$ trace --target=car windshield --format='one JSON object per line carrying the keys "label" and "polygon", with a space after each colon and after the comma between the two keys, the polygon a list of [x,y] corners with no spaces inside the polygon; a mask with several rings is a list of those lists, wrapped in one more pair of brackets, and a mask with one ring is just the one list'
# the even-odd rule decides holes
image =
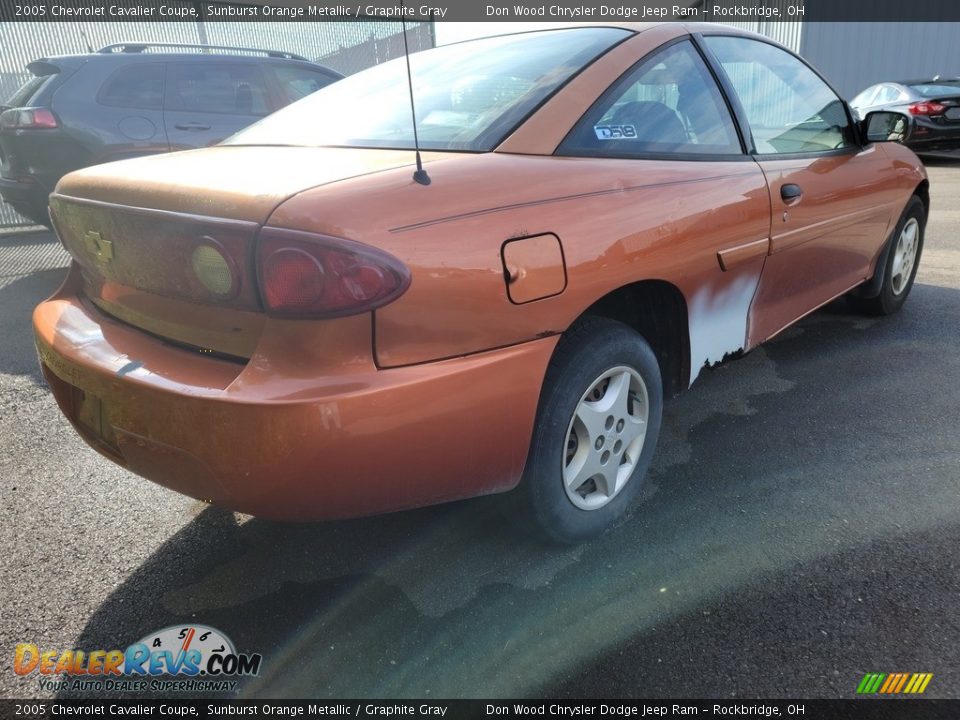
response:
{"label": "car windshield", "polygon": [[[524,117],[586,65],[630,34],[626,30],[611,28],[582,28],[535,32],[489,38],[440,47],[410,56],[420,147],[435,150],[488,151],[493,149]],[[288,145],[369,147],[407,149],[415,147],[405,60],[400,58],[352,75],[297,102],[227,139],[225,145]]]}
{"label": "car windshield", "polygon": [[942,96],[956,95],[960,95],[960,80],[955,81],[938,81],[934,83],[912,84],[909,87],[924,97],[931,98]]}

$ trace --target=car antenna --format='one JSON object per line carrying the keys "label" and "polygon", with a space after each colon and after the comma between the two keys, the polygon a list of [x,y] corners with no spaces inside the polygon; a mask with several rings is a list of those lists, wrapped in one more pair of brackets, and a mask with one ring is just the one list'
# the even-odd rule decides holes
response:
{"label": "car antenna", "polygon": [[[416,169],[413,175],[414,181],[425,186],[431,184],[431,179],[423,167],[419,144],[413,86],[405,17],[402,20],[402,31],[403,37],[410,103],[413,125],[416,165]],[[401,11],[405,12],[404,4],[401,0]]]}
{"label": "car antenna", "polygon": [[79,32],[82,39],[85,44],[86,44],[87,52],[91,54],[95,52],[86,35],[83,29],[80,29]]}

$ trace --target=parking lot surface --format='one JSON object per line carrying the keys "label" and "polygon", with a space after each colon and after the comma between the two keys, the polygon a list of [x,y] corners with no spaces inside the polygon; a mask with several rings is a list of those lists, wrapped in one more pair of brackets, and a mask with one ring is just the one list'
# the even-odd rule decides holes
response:
{"label": "parking lot surface", "polygon": [[[744,358],[704,373],[693,389],[667,405],[659,452],[640,499],[626,518],[599,539],[573,549],[541,545],[504,521],[496,497],[350,522],[292,525],[261,521],[204,505],[137,478],[88,449],[60,415],[39,374],[30,331],[30,311],[63,277],[66,257],[49,233],[17,233],[0,238],[0,547],[0,646],[10,659],[16,642],[33,642],[45,649],[120,649],[157,629],[190,621],[222,629],[242,651],[264,653],[263,670],[239,689],[247,697],[415,697],[574,696],[851,697],[865,672],[933,672],[927,696],[960,698],[960,164],[941,161],[930,165],[932,210],[917,284],[902,313],[886,319],[862,318],[837,301]],[[21,679],[6,665],[0,676],[0,697],[44,697],[35,675]]]}

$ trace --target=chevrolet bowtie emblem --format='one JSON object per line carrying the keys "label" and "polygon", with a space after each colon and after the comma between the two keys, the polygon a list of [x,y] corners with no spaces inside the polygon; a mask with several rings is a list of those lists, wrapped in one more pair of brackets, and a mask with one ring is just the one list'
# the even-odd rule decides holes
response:
{"label": "chevrolet bowtie emblem", "polygon": [[99,232],[93,231],[87,231],[84,237],[84,241],[87,249],[99,259],[108,262],[112,261],[114,255],[112,242],[103,238]]}

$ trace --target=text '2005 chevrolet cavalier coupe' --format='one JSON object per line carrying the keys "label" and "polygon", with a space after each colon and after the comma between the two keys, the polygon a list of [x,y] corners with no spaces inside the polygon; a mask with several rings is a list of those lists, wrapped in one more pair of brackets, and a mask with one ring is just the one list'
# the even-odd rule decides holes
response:
{"label": "text '2005 chevrolet cavalier coupe'", "polygon": [[883,315],[899,310],[914,281],[928,207],[928,181],[913,152],[895,143],[897,115],[878,113],[856,122],[847,106],[806,62],[767,39],[728,27],[676,24],[584,26],[488,38],[434,49],[411,56],[411,85],[403,59],[372,68],[315,93],[211,148],[88,168],[63,178],[51,198],[52,219],[74,262],[62,288],[34,311],[34,327],[42,368],[62,410],[89,444],[132,471],[174,490],[244,512],[277,519],[312,520],[374,514],[512,489],[532,524],[560,541],[579,541],[607,528],[635,496],[656,447],[664,398],[691,385],[702,368],[747,351],[844,293],[862,310]]}

